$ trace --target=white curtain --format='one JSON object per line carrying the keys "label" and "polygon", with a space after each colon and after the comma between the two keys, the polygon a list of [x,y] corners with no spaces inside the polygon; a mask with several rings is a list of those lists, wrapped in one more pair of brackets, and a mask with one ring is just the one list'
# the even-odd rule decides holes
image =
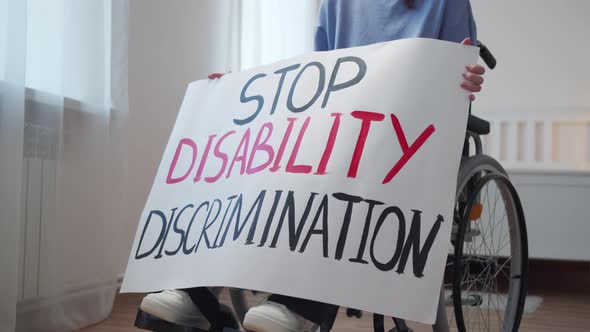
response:
{"label": "white curtain", "polygon": [[111,244],[119,239],[117,225],[125,221],[127,84],[127,1],[27,0],[0,0],[0,331],[72,331],[97,322],[109,316],[117,289],[121,262],[128,252],[118,252]]}
{"label": "white curtain", "polygon": [[258,65],[271,63],[283,59],[313,51],[314,32],[317,22],[317,12],[320,0],[250,0],[239,2],[241,16],[238,22],[240,36],[239,41],[239,70],[247,69]]}

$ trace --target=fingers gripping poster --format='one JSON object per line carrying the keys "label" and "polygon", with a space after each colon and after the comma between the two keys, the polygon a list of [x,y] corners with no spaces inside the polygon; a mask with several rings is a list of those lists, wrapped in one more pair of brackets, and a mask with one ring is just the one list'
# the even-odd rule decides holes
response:
{"label": "fingers gripping poster", "polygon": [[466,66],[477,61],[477,48],[435,40],[409,39],[356,48],[309,54],[216,79],[193,82],[189,85],[137,229],[122,288],[123,292],[142,292],[202,286],[222,286],[256,290],[310,299],[433,324],[449,245],[457,174],[466,125],[469,93],[460,88]]}

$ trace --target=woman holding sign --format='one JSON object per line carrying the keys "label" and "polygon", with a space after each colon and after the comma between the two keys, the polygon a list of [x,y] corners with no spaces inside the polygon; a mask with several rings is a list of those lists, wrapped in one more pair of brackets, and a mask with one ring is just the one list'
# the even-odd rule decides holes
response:
{"label": "woman holding sign", "polygon": [[[398,39],[419,37],[438,39],[466,44],[476,40],[476,29],[469,0],[441,0],[437,1],[421,0],[322,0],[320,8],[319,21],[315,36],[315,50],[324,51],[365,45]],[[338,307],[312,301],[277,295],[271,295],[268,300],[250,310],[245,317],[244,326],[248,331],[265,332],[295,332],[304,331],[307,319],[317,323],[335,317]],[[171,290],[146,296],[140,305],[143,311],[166,320],[183,325],[191,325],[202,328],[209,328],[206,320],[191,299],[198,293],[196,289],[188,290]],[[475,64],[466,67],[461,88],[474,93],[480,91],[483,81],[484,67]],[[223,74],[211,74],[210,79],[220,78]],[[469,100],[476,99],[472,93]]]}

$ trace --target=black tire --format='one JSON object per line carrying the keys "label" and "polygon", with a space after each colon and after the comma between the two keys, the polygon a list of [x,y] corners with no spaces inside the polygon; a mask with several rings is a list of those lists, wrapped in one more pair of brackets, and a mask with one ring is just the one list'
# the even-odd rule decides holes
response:
{"label": "black tire", "polygon": [[[486,331],[517,331],[522,317],[526,297],[528,276],[528,249],[525,219],[520,201],[515,189],[501,165],[490,156],[479,155],[463,160],[459,171],[455,212],[455,220],[458,224],[458,230],[454,239],[452,297],[455,321],[458,331],[469,331],[475,320],[482,318],[484,323],[476,323]],[[492,221],[487,229],[481,217],[483,210],[475,221],[470,220],[474,206],[479,205],[479,209],[483,209],[480,201],[487,200],[489,218],[499,210],[506,212],[500,221]],[[497,248],[495,248],[493,228],[498,226],[502,232],[505,218],[508,235],[496,235]],[[491,209],[489,189],[496,190],[496,198]],[[504,295],[499,292],[502,287],[507,287],[506,303],[503,302]],[[509,256],[504,256],[506,245],[510,245]],[[497,206],[499,197],[504,208]],[[497,318],[498,327],[492,326]],[[478,314],[469,315],[474,309]],[[509,273],[505,271],[509,262]],[[490,307],[490,303],[495,307],[496,311]],[[477,253],[479,249],[487,252]],[[500,301],[505,307],[502,311]],[[487,300],[487,309],[483,309]],[[508,280],[500,280],[503,276]],[[494,316],[493,322],[490,315]]]}

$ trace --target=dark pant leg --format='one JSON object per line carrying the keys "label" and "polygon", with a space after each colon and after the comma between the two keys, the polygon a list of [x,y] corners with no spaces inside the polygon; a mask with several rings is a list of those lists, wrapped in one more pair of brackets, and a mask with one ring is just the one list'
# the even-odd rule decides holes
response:
{"label": "dark pant leg", "polygon": [[339,309],[339,306],[314,301],[281,295],[272,294],[268,300],[270,301],[282,304],[294,312],[306,319],[318,325],[324,324],[330,329],[331,329]]}
{"label": "dark pant leg", "polygon": [[193,288],[181,289],[187,292],[193,302],[207,319],[215,331],[220,331],[225,327],[230,327],[237,328],[238,326],[231,312],[225,309],[223,305],[220,304],[215,294],[206,287],[197,287]]}

